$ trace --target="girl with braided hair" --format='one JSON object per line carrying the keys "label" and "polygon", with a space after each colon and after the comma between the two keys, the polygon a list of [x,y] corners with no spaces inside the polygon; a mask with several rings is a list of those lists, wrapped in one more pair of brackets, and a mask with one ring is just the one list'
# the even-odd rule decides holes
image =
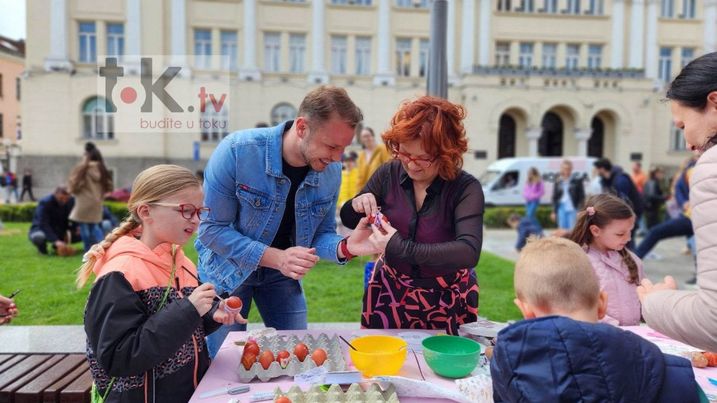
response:
{"label": "girl with braided hair", "polygon": [[586,201],[584,210],[578,214],[576,225],[569,238],[584,248],[600,283],[600,291],[606,293],[608,298],[607,314],[601,321],[622,326],[639,325],[641,316],[641,307],[636,290],[644,276],[642,261],[625,247],[631,239],[631,232],[635,222],[635,214],[629,205],[617,196],[605,193],[589,197]]}
{"label": "girl with braided hair", "polygon": [[129,215],[118,227],[88,251],[78,274],[77,285],[82,288],[93,272],[96,277],[87,302],[84,321],[87,338],[87,355],[97,394],[106,402],[175,402],[188,401],[210,363],[204,336],[219,328],[222,324],[247,323],[239,314],[227,314],[223,308],[224,302],[215,302],[216,293],[212,283],[199,284],[195,265],[182,253],[181,246],[188,241],[209,209],[202,206],[203,196],[199,181],[189,169],[173,165],[157,165],[143,171],[135,179],[128,205]]}

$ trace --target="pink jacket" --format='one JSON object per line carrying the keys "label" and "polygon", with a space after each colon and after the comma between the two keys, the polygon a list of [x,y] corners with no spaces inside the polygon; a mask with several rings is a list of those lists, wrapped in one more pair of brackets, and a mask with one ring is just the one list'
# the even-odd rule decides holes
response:
{"label": "pink jacket", "polygon": [[532,184],[526,181],[524,188],[523,193],[524,198],[529,202],[531,201],[538,200],[543,196],[544,192],[544,187],[542,180]]}
{"label": "pink jacket", "polygon": [[[610,251],[603,253],[596,249],[587,247],[586,251],[595,272],[599,280],[601,291],[605,291],[608,297],[607,315],[602,322],[623,326],[630,326],[639,325],[641,316],[641,305],[636,291],[637,285],[629,282],[629,271],[619,252],[615,251]],[[634,254],[630,252],[638,267],[638,274],[640,282],[644,277],[642,261]]]}
{"label": "pink jacket", "polygon": [[670,337],[707,351],[717,352],[717,146],[713,146],[699,158],[690,179],[690,190],[691,218],[696,238],[697,252],[697,291],[674,290],[655,292],[648,295],[642,308],[644,317],[650,327]]}

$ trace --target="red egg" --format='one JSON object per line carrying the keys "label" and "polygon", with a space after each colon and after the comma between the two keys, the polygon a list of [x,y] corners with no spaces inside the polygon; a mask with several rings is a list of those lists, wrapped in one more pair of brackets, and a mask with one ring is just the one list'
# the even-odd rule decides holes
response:
{"label": "red egg", "polygon": [[275,401],[275,403],[292,403],[292,401],[286,396],[279,396]]}
{"label": "red egg", "polygon": [[225,300],[225,303],[227,307],[233,310],[240,310],[243,304],[242,301],[239,297],[235,296],[231,296]]}
{"label": "red egg", "polygon": [[258,356],[260,352],[260,348],[258,344],[255,342],[247,342],[244,347],[244,353],[252,353],[256,356]]}
{"label": "red egg", "polygon": [[298,343],[294,348],[294,354],[297,358],[299,361],[303,362],[307,355],[308,355],[309,351],[308,347],[303,343]]}
{"label": "red egg", "polygon": [[313,352],[311,356],[312,360],[316,363],[317,367],[323,365],[327,358],[327,353],[324,349],[320,348],[316,348]]}
{"label": "red egg", "polygon": [[258,360],[264,369],[268,369],[271,364],[274,360],[274,356],[272,352],[269,350],[264,350],[260,355]]}
{"label": "red egg", "polygon": [[246,370],[250,370],[252,366],[256,361],[257,355],[251,352],[246,352],[246,350],[242,356],[241,361],[241,362],[244,367]]}
{"label": "red egg", "polygon": [[276,360],[282,368],[286,368],[288,365],[290,358],[290,353],[286,350],[282,350],[278,352],[276,356]]}

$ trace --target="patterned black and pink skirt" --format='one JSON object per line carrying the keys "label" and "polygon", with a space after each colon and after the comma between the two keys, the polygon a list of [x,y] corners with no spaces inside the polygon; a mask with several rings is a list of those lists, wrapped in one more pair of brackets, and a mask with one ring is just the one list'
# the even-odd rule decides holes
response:
{"label": "patterned black and pink skirt", "polygon": [[399,272],[385,264],[382,255],[376,263],[372,277],[364,294],[361,324],[363,328],[386,329],[445,329],[448,334],[457,335],[460,324],[477,321],[478,312],[479,289],[474,269],[462,269],[448,275],[431,278],[414,278]]}

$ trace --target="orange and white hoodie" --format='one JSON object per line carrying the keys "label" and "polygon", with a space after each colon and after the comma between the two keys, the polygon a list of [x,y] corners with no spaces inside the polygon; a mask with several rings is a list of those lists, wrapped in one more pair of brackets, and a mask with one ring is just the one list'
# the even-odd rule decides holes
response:
{"label": "orange and white hoodie", "polygon": [[[112,244],[105,254],[99,257],[93,269],[96,279],[89,296],[85,312],[84,323],[87,336],[87,355],[91,372],[100,395],[104,396],[111,382],[111,389],[105,402],[185,402],[189,400],[197,384],[208,368],[210,361],[204,338],[221,325],[211,319],[215,307],[202,318],[187,298],[198,284],[195,266],[177,246],[175,276],[170,278],[172,263],[172,245],[162,244],[153,249],[131,236],[123,236]],[[169,286],[169,293],[165,304],[159,309],[163,296]]]}

